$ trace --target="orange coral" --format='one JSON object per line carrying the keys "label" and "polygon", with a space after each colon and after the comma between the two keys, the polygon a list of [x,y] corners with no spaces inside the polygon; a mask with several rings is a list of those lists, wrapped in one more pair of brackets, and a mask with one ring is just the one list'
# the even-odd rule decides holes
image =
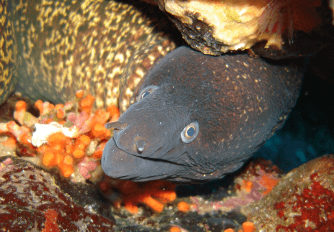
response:
{"label": "orange coral", "polygon": [[117,121],[120,115],[119,109],[115,106],[113,104],[111,107],[110,105],[107,109],[107,110],[112,116],[111,120],[109,121],[112,122]]}
{"label": "orange coral", "polygon": [[59,226],[57,224],[57,218],[58,214],[55,210],[51,209],[49,209],[44,213],[45,215],[46,220],[44,230],[43,228],[42,232],[60,232]]}
{"label": "orange coral", "polygon": [[160,180],[137,183],[137,182],[128,181],[112,179],[107,176],[104,181],[100,183],[100,188],[108,197],[112,199],[114,192],[110,192],[110,189],[115,188],[121,193],[121,197],[117,199],[114,203],[116,207],[119,205],[118,199],[119,200],[124,204],[125,209],[134,214],[138,212],[138,208],[136,205],[140,203],[143,203],[149,207],[154,211],[158,213],[162,211],[164,206],[166,203],[174,201],[176,197],[175,188],[175,184],[165,181]]}
{"label": "orange coral", "polygon": [[184,202],[179,202],[178,205],[178,210],[182,212],[186,212],[189,211],[190,207],[188,203]]}
{"label": "orange coral", "polygon": [[279,181],[279,180],[272,178],[267,174],[264,174],[259,182],[261,184],[266,187],[266,190],[262,193],[265,195],[269,193],[272,189]]}
{"label": "orange coral", "polygon": [[248,193],[250,193],[252,188],[253,188],[253,183],[251,181],[243,180],[241,187],[243,189]]}
{"label": "orange coral", "polygon": [[[253,222],[244,222],[242,225],[242,230],[237,231],[239,232],[255,232],[256,228]],[[229,229],[225,229],[224,232],[234,232],[234,230],[230,228]]]}
{"label": "orange coral", "polygon": [[255,227],[253,222],[244,222],[242,226],[243,230],[243,232],[254,232],[256,228]]}
{"label": "orange coral", "polygon": [[15,106],[15,110],[14,117],[18,122],[22,124],[24,119],[24,115],[26,111],[27,107],[27,106],[26,102],[22,101],[18,101]]}
{"label": "orange coral", "polygon": [[83,97],[84,93],[84,91],[83,90],[79,90],[77,91],[76,92],[76,98],[78,98],[79,99]]}
{"label": "orange coral", "polygon": [[[30,156],[37,154],[41,159],[43,166],[50,168],[58,168],[64,177],[69,177],[76,172],[86,179],[91,177],[90,173],[96,169],[102,156],[103,149],[111,134],[110,130],[104,128],[105,123],[112,120],[117,120],[119,116],[119,112],[116,106],[111,106],[106,110],[99,109],[94,112],[93,109],[94,97],[91,95],[84,96],[84,92],[80,90],[76,92],[76,101],[55,105],[39,100],[35,102],[35,107],[40,111],[40,117],[36,118],[27,111],[27,104],[23,101],[16,102],[16,109],[14,113],[14,117],[19,123],[13,121],[0,124],[0,133],[9,135],[9,138],[3,144],[14,148],[19,143],[22,154]],[[49,123],[50,127],[40,129],[41,133],[33,138],[32,128],[36,124],[36,130],[38,125],[45,125]],[[33,146],[32,143],[36,145],[37,147]]]}
{"label": "orange coral", "polygon": [[234,230],[230,228],[229,229],[225,229],[224,232],[234,232]]}
{"label": "orange coral", "polygon": [[81,107],[82,111],[86,112],[88,114],[90,113],[93,107],[94,101],[95,98],[91,95],[87,95],[86,97],[81,99],[79,106]]}
{"label": "orange coral", "polygon": [[2,146],[3,145],[10,148],[15,148],[17,144],[17,142],[15,138],[16,137],[10,136],[6,141],[2,142]]}
{"label": "orange coral", "polygon": [[181,232],[180,228],[179,228],[175,226],[171,227],[169,231],[172,232]]}

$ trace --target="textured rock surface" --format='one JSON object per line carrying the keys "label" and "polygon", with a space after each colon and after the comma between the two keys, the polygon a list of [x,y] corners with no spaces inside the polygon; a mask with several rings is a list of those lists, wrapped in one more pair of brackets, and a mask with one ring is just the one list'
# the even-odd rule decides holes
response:
{"label": "textured rock surface", "polygon": [[262,15],[266,2],[259,0],[257,4],[254,0],[250,5],[245,1],[225,1],[200,1],[160,0],[158,6],[169,14],[171,20],[175,23],[182,34],[184,39],[194,48],[206,54],[217,55],[232,50],[245,49],[250,47],[256,40],[258,31],[258,27],[256,19]]}
{"label": "textured rock surface", "polygon": [[265,231],[334,231],[334,212],[333,208],[334,202],[334,155],[327,155],[313,160],[293,170],[280,180],[270,193],[259,201],[245,207],[243,211],[248,216],[248,220],[253,221],[257,226]]}
{"label": "textured rock surface", "polygon": [[[13,164],[11,159],[7,159],[0,164],[0,226],[3,231],[31,231],[35,230],[40,231],[44,228],[48,231],[46,227],[50,227],[46,221],[51,211],[57,214],[50,219],[54,221],[53,225],[59,229],[53,231],[111,231],[114,224],[112,217],[108,219],[97,214],[91,206],[83,207],[74,202],[70,196],[62,191],[56,183],[56,180],[47,172],[37,169],[31,165],[26,163],[14,161]],[[92,197],[92,194],[85,195],[85,193],[77,189],[77,193],[83,197]]]}
{"label": "textured rock surface", "polygon": [[[293,0],[289,1],[285,0],[278,1],[268,0],[248,0],[240,1],[234,0],[218,1],[214,0],[204,1],[192,0],[188,1],[176,0],[156,0],[160,8],[167,13],[170,18],[176,25],[189,45],[205,54],[217,55],[232,50],[246,50],[257,44],[252,50],[257,54],[271,58],[280,59],[286,57],[296,57],[314,52],[323,46],[325,38],[332,27],[331,21],[332,17],[331,11],[326,4],[321,5],[321,1],[310,0],[306,1]],[[316,28],[321,28],[327,33],[310,33]],[[327,42],[331,40],[329,35]]]}

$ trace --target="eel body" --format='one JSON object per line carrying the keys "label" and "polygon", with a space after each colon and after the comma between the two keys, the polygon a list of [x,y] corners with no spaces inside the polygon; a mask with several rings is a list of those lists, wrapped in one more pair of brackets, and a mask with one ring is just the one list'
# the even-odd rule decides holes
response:
{"label": "eel body", "polygon": [[267,62],[260,59],[253,59],[244,54],[227,55],[216,57],[204,55],[185,47],[181,47],[168,54],[152,68],[144,78],[136,91],[136,102],[127,109],[117,122],[108,124],[107,127],[114,128],[114,137],[109,140],[103,152],[102,167],[107,175],[116,178],[138,181],[144,181],[158,179],[168,179],[174,181],[202,181],[219,178],[240,168],[244,163],[277,129],[281,127],[290,110],[295,104],[298,97],[302,79],[302,72],[296,67],[280,63]]}
{"label": "eel body", "polygon": [[175,48],[174,38],[179,35],[177,30],[164,14],[155,6],[134,0],[125,0],[121,1],[113,0],[66,0],[60,1],[52,0],[48,1],[40,0],[0,0],[0,14],[2,18],[0,24],[0,40],[0,105],[16,87],[18,91],[34,100],[41,99],[56,103],[68,101],[74,96],[76,90],[82,89],[95,96],[97,107],[104,107],[111,104],[118,104],[119,95],[123,96],[122,101],[119,105],[122,111],[128,107],[128,103],[136,86],[144,75],[153,65],[156,60],[162,57]]}

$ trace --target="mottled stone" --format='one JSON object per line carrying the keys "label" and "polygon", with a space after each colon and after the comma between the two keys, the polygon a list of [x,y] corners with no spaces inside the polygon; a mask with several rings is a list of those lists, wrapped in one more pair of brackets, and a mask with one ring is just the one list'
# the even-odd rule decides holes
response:
{"label": "mottled stone", "polygon": [[[207,183],[203,188],[211,189],[215,184],[219,186],[218,189],[214,190],[212,194],[208,196],[191,196],[190,199],[191,210],[196,211],[202,214],[215,212],[219,211],[224,212],[229,212],[240,209],[240,207],[249,205],[251,203],[258,201],[268,194],[279,180],[282,174],[281,172],[272,162],[261,159],[257,159],[250,162],[235,176],[223,179],[217,182]],[[185,192],[185,187],[180,187],[178,192],[182,193],[181,189]],[[232,181],[228,180],[232,177]]]}
{"label": "mottled stone", "polygon": [[[326,42],[328,43],[331,37],[324,34],[333,33],[332,25],[330,21],[332,17],[331,11],[326,4],[322,5],[320,1],[308,0],[309,1],[291,0],[283,0],[279,1],[269,0],[229,0],[221,1],[213,0],[205,1],[191,0],[187,1],[179,0],[156,0],[161,10],[165,11],[169,17],[176,25],[182,34],[183,37],[191,47],[205,54],[218,55],[232,50],[243,50],[251,48],[256,54],[267,57],[276,59],[280,59],[288,57],[296,57],[312,53],[320,49]],[[319,31],[327,31],[320,35]],[[318,32],[312,33],[317,28]]]}
{"label": "mottled stone", "polygon": [[[31,165],[23,162],[17,162],[7,157],[0,165],[0,228],[4,231],[41,231],[46,225],[46,218],[49,212],[56,212],[56,219],[55,223],[60,231],[113,231],[114,222],[112,218],[108,219],[96,213],[92,206],[83,207],[76,203],[69,195],[59,188],[54,177],[50,174]],[[77,193],[90,198],[92,194],[85,195],[83,191],[77,190]]]}
{"label": "mottled stone", "polygon": [[334,155],[326,155],[315,159],[293,170],[283,177],[278,184],[274,187],[272,191],[259,201],[251,204],[245,207],[242,212],[248,215],[248,220],[252,221],[263,231],[334,231],[334,212],[333,208],[334,202]]}

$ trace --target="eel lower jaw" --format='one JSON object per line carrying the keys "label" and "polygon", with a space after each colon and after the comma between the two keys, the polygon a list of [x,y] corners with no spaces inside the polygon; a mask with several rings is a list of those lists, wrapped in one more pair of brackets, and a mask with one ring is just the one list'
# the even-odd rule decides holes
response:
{"label": "eel lower jaw", "polygon": [[171,176],[177,175],[182,167],[182,166],[168,162],[164,162],[160,160],[155,160],[138,157],[134,155],[128,153],[118,148],[113,138],[111,138],[107,143],[104,149],[101,161],[102,168],[105,174],[113,178],[136,181],[146,181],[162,179],[172,179]]}

